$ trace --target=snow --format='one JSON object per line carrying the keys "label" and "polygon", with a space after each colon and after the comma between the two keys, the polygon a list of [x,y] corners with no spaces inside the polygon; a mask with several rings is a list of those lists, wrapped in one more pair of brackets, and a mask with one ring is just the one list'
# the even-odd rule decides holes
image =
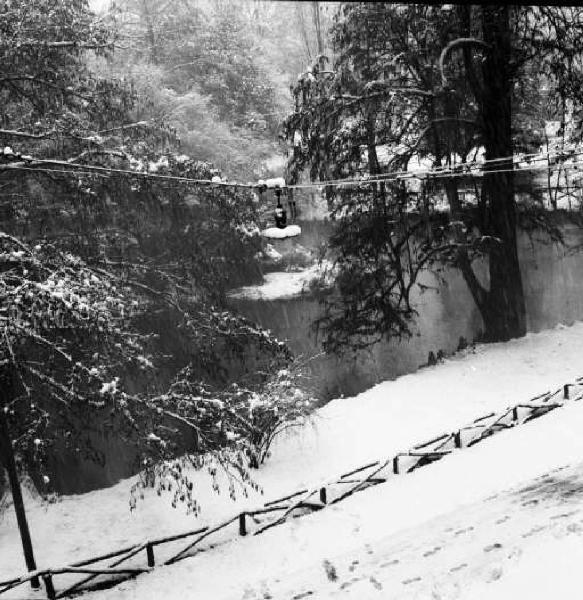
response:
{"label": "snow", "polygon": [[100,391],[101,394],[115,394],[117,391],[117,386],[119,382],[119,378],[117,376],[115,379],[110,382],[103,383],[101,388]]}
{"label": "snow", "polygon": [[[257,537],[239,539],[175,565],[103,593],[104,598],[206,597],[219,599],[236,598],[292,598],[308,592],[316,598],[342,597],[357,600],[376,597],[405,598],[467,598],[495,598],[500,598],[488,585],[512,571],[517,562],[523,572],[514,573],[514,581],[500,582],[497,587],[509,588],[508,597],[541,565],[531,558],[524,564],[518,562],[523,551],[532,551],[534,543],[552,544],[555,537],[581,534],[577,504],[565,507],[558,502],[541,502],[541,506],[523,508],[531,486],[544,484],[539,479],[557,466],[582,459],[583,442],[578,432],[583,425],[583,404],[572,404],[562,415],[558,411],[519,429],[493,437],[479,445],[459,452],[436,464],[357,495],[334,507],[289,523]],[[555,477],[559,483],[575,476],[579,486],[583,479],[583,465],[579,464]],[[572,576],[562,586],[574,591]],[[229,577],[213,577],[213,573],[229,573]],[[570,596],[537,595],[541,598]],[[565,422],[571,423],[566,434]]]}
{"label": "snow", "polygon": [[317,264],[309,268],[300,271],[290,272],[275,272],[264,274],[264,282],[260,285],[242,287],[230,292],[228,297],[235,298],[240,298],[256,300],[265,300],[288,299],[300,295],[305,292],[310,282],[321,274],[321,267]]}
{"label": "snow", "polygon": [[250,238],[261,233],[259,229],[256,225],[248,224],[240,224],[235,227],[236,230],[241,233],[244,237],[248,237]]}
{"label": "snow", "polygon": [[150,161],[148,164],[148,170],[153,173],[157,172],[162,168],[169,168],[169,164],[167,156],[162,156],[156,162]]}
{"label": "snow", "polygon": [[279,177],[275,178],[265,179],[264,183],[267,187],[268,188],[282,188],[286,186],[285,179],[282,177]]}
{"label": "snow", "polygon": [[418,155],[414,155],[408,163],[407,167],[407,171],[413,173],[429,171],[433,168],[433,158],[429,157],[421,157]]}
{"label": "snow", "polygon": [[280,253],[270,244],[266,244],[266,245],[263,251],[266,257],[275,262],[280,261],[281,261],[283,257],[281,253]]}
{"label": "snow", "polygon": [[[293,598],[354,598],[526,598],[572,597],[581,584],[580,570],[563,565],[567,553],[572,553],[573,561],[581,558],[583,516],[577,504],[583,489],[583,402],[573,402],[521,427],[498,434],[473,447],[457,451],[437,463],[372,488],[314,514],[296,519],[256,537],[239,538],[234,527],[232,540],[170,567],[162,567],[111,589],[91,594],[101,599],[200,598],[226,599]],[[219,522],[241,510],[304,487],[312,487],[331,477],[381,457],[387,457],[441,433],[452,431],[477,417],[523,401],[583,374],[583,322],[507,342],[471,348],[437,365],[379,385],[355,397],[335,400],[318,411],[312,424],[278,438],[270,461],[254,476],[266,493],[238,499],[236,504],[211,492],[207,475],[197,475],[203,512],[198,520],[170,507],[168,500],[149,492],[132,513],[128,512],[128,492],[133,479],[104,490],[64,498],[59,502],[45,506],[28,496],[28,514],[39,567],[56,566],[147,539]],[[0,580],[24,572],[14,515],[6,511],[0,529]],[[549,579],[565,578],[556,588],[565,594],[543,593],[541,560]]]}
{"label": "snow", "polygon": [[580,591],[583,587],[583,571],[581,567],[583,556],[583,545],[578,537],[573,536],[560,539],[546,540],[539,546],[529,548],[513,570],[504,577],[498,579],[487,585],[478,586],[466,596],[466,600],[487,600],[491,598],[498,600],[515,600],[519,598],[527,598],[531,600],[547,600],[551,598],[578,598]]}
{"label": "snow", "polygon": [[301,227],[297,225],[289,225],[284,228],[280,228],[274,227],[268,228],[262,231],[262,236],[273,239],[281,239],[289,237],[293,237],[297,236],[301,234]]}
{"label": "snow", "polygon": [[282,154],[275,154],[270,157],[263,162],[263,168],[268,172],[282,172],[285,167],[286,161],[286,157]]}
{"label": "snow", "polygon": [[[537,557],[566,555],[562,546],[583,548],[581,517],[576,498],[570,505],[556,499],[525,508],[531,487],[538,485],[542,494],[546,478],[554,478],[555,486],[574,479],[579,487],[583,481],[583,441],[579,433],[583,423],[583,404],[574,404],[519,429],[502,433],[472,448],[461,451],[436,464],[357,495],[334,507],[275,528],[259,537],[239,539],[168,568],[153,573],[103,593],[103,598],[207,597],[217,599],[295,598],[310,592],[310,597],[360,599],[365,598],[528,598],[573,597],[582,576],[570,573],[556,558],[550,564],[559,564],[558,574],[550,574],[545,563],[546,577],[553,581],[563,575],[562,588],[572,595],[548,594],[550,583],[538,590],[535,585],[525,587],[534,594],[524,593],[526,580],[541,570]],[[557,466],[574,462],[578,463],[559,474],[549,472]],[[215,573],[228,573],[228,577],[216,577]],[[513,577],[504,582],[506,572]]]}

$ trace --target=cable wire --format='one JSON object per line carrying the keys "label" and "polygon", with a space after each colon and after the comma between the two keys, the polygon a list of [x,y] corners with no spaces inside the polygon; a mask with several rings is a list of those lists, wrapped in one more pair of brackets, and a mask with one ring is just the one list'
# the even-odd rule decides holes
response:
{"label": "cable wire", "polygon": [[[379,183],[410,179],[422,180],[427,179],[455,178],[473,176],[481,176],[493,173],[506,173],[511,172],[568,170],[577,169],[583,165],[583,161],[575,161],[567,164],[519,165],[525,161],[538,162],[542,160],[550,161],[552,157],[569,159],[583,155],[583,151],[574,152],[554,151],[555,152],[524,154],[479,161],[462,162],[455,165],[447,165],[419,171],[400,170],[371,176],[286,185],[286,189],[319,189],[327,187],[338,187]],[[40,159],[28,159],[23,163],[8,163],[0,167],[0,173],[11,170],[32,171],[52,173],[108,176],[114,174],[180,183],[210,186],[257,189],[260,184],[208,180],[171,175],[163,175],[150,172],[82,164],[71,163],[64,161]],[[519,166],[506,169],[486,169],[482,167],[510,161],[516,161]],[[51,164],[62,168],[50,168]],[[38,164],[46,167],[34,166]]]}

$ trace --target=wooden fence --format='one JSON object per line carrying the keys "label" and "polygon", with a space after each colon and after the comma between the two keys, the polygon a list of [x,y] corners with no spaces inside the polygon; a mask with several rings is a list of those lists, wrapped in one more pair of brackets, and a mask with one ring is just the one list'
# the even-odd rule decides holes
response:
{"label": "wooden fence", "polygon": [[[42,578],[48,600],[53,600],[72,596],[88,590],[110,587],[122,581],[152,570],[156,566],[155,547],[170,546],[188,538],[193,538],[177,552],[173,551],[158,564],[169,565],[212,547],[208,544],[203,547],[202,542],[214,536],[214,543],[222,543],[236,535],[230,528],[235,525],[240,536],[259,535],[291,518],[323,509],[369,487],[387,482],[390,478],[404,474],[441,459],[454,451],[471,446],[500,431],[518,426],[560,407],[567,401],[575,401],[583,399],[583,377],[562,386],[553,392],[547,392],[497,413],[492,412],[453,432],[443,434],[415,446],[407,451],[363,465],[310,489],[304,489],[268,502],[254,510],[246,510],[212,527],[205,527],[171,536],[161,537],[58,568],[43,569],[9,580],[0,582],[0,595],[35,579]],[[55,587],[55,577],[84,575],[81,579],[71,582],[58,592]],[[142,563],[145,557],[146,566],[119,566],[133,559]],[[105,566],[94,566],[110,559],[116,559]]]}

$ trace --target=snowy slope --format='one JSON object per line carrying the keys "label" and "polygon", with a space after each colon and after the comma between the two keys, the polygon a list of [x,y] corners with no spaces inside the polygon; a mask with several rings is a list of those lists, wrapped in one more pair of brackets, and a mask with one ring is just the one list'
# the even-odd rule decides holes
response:
{"label": "snowy slope", "polygon": [[527,581],[541,568],[535,557],[579,548],[575,555],[581,558],[583,545],[583,435],[583,403],[577,403],[521,427],[501,434],[391,483],[372,488],[324,511],[295,520],[258,537],[240,539],[99,594],[103,598],[198,598],[258,600],[264,598],[348,598],[356,600],[371,598],[441,598],[474,600],[478,598],[576,598],[582,578],[575,570],[561,586],[574,595],[545,595],[556,576],[550,569],[556,564],[560,575],[566,575],[556,558],[545,565],[548,586],[534,589]]}
{"label": "snowy slope", "polygon": [[[148,538],[186,530],[227,517],[247,505],[255,506],[267,499],[317,482],[378,457],[390,455],[444,431],[450,431],[487,412],[525,400],[583,374],[583,324],[579,323],[501,344],[477,347],[441,364],[378,386],[354,398],[335,400],[320,410],[313,422],[297,435],[280,439],[271,460],[256,476],[266,493],[234,504],[225,497],[211,495],[201,480],[202,519],[197,520],[169,507],[168,499],[148,496],[131,515],[128,511],[128,491],[132,481],[124,481],[111,488],[65,499],[47,508],[29,500],[29,518],[39,567],[61,565]],[[438,519],[432,528],[424,524],[428,519],[449,513],[455,516],[469,510],[467,521],[483,519],[481,498],[537,476],[552,468],[583,460],[583,446],[578,433],[583,427],[583,415],[579,404],[559,410],[515,431],[499,434],[492,439],[398,480],[396,484],[378,486],[317,514],[297,520],[258,537],[237,540],[172,567],[162,568],[99,596],[124,597],[159,597],[172,591],[172,597],[243,598],[245,588],[250,589],[248,598],[262,597],[261,580],[267,578],[274,589],[273,598],[293,597],[299,581],[310,581],[311,573],[325,587],[313,588],[320,594],[348,594],[352,586],[340,587],[347,579],[328,580],[323,560],[331,561],[337,571],[356,560],[363,564],[369,555],[365,543],[380,549],[372,554],[394,554],[393,540],[404,538],[405,550],[411,539],[432,547],[439,545]],[[0,580],[24,571],[14,517],[10,511],[0,521]],[[425,583],[413,582],[402,588],[413,597],[432,597]],[[446,579],[464,578],[469,569],[464,567]],[[422,562],[411,560],[415,570],[428,573]],[[373,577],[386,588],[381,567]],[[452,547],[460,546],[456,536]],[[388,574],[390,581],[402,581]],[[436,597],[463,597],[448,594]]]}

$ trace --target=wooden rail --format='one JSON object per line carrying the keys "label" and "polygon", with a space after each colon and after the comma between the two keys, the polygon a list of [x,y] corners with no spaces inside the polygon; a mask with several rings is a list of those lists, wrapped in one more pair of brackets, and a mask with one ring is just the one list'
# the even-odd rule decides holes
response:
{"label": "wooden rail", "polygon": [[[445,433],[414,446],[409,450],[390,457],[377,460],[351,470],[310,489],[303,489],[268,502],[257,508],[244,511],[210,528],[206,527],[169,536],[160,537],[58,568],[51,568],[28,573],[23,576],[0,582],[0,595],[35,578],[42,578],[48,600],[54,600],[69,597],[97,587],[110,587],[123,580],[151,571],[156,565],[154,547],[196,536],[194,540],[161,564],[168,565],[192,556],[194,551],[200,551],[199,546],[202,541],[233,525],[237,525],[239,536],[258,535],[306,511],[313,512],[342,501],[348,497],[371,486],[385,483],[392,477],[399,476],[441,459],[455,451],[475,444],[500,431],[516,427],[562,406],[567,401],[577,401],[583,399],[583,376],[553,391],[537,395],[528,402],[521,402],[498,413],[492,412],[451,433]],[[82,574],[87,576],[57,593],[54,584],[54,577],[68,574]],[[121,567],[119,566],[144,551],[146,555],[146,567]],[[104,567],[89,567],[94,564],[113,558],[117,560]],[[109,576],[107,580],[91,586],[86,585],[100,576]]]}

